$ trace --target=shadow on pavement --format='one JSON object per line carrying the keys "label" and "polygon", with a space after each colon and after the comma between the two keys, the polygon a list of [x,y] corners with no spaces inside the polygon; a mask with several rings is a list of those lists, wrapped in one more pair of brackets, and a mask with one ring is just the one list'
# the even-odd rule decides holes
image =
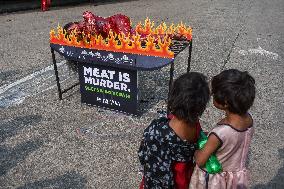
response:
{"label": "shadow on pavement", "polygon": [[32,183],[28,183],[23,186],[16,188],[19,189],[31,189],[44,188],[49,187],[47,188],[65,189],[81,189],[86,188],[86,183],[87,183],[86,179],[79,174],[74,171],[70,171],[72,172],[68,172],[63,175],[52,179],[40,180]]}
{"label": "shadow on pavement", "polygon": [[[159,101],[167,101],[168,95],[169,70],[163,71],[165,70],[159,69],[158,70],[150,71],[139,71],[138,74],[138,106],[139,116],[140,116],[149,111],[149,109],[153,108]],[[158,111],[167,111],[166,107],[163,107],[165,108]]]}
{"label": "shadow on pavement", "polygon": [[29,154],[38,149],[42,146],[43,142],[39,140],[34,140],[36,141],[28,141],[20,144],[13,148],[9,148],[1,146],[0,147],[0,176],[2,176],[6,174],[9,170],[16,166],[17,166],[17,164],[23,161]]}
{"label": "shadow on pavement", "polygon": [[[284,187],[284,181],[283,183],[284,177],[284,167],[281,167],[278,171],[277,175],[269,182],[266,184],[262,184],[254,186],[253,189],[283,189]],[[284,159],[284,148],[282,149],[278,149],[280,159]]]}
{"label": "shadow on pavement", "polygon": [[6,71],[0,71],[0,86],[5,84],[2,83],[6,83],[4,82],[10,80],[13,76],[20,73],[20,71],[16,70],[10,70]]}
{"label": "shadow on pavement", "polygon": [[[33,10],[36,9],[40,10],[41,6],[41,1],[37,0],[0,0],[0,14],[3,13],[7,13],[19,11]],[[134,1],[138,1],[136,0],[52,0],[51,2],[51,6],[49,10],[55,9],[59,9],[56,7],[63,6],[74,6],[82,4],[90,4],[95,6],[103,4],[118,3],[123,2]]]}
{"label": "shadow on pavement", "polygon": [[0,143],[5,141],[4,140],[7,138],[14,136],[18,131],[30,126],[34,125],[42,121],[42,116],[40,115],[28,115],[26,116],[20,116],[13,119],[5,123],[0,123]]}
{"label": "shadow on pavement", "polygon": [[[8,171],[24,160],[30,153],[36,150],[41,146],[42,146],[42,141],[36,140],[34,141],[28,141],[17,145],[13,148],[10,148],[5,146],[0,145],[0,176],[1,176],[5,175]],[[20,116],[12,119],[6,122],[4,122],[0,123],[0,144],[6,140],[4,139],[6,139],[13,136],[17,134],[17,132],[27,127],[37,124],[42,121],[42,116],[40,115],[29,115],[25,116]]]}

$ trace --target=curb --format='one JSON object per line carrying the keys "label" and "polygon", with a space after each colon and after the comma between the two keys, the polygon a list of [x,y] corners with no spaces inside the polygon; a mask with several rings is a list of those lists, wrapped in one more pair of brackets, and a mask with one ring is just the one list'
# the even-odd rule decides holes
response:
{"label": "curb", "polygon": [[[7,13],[15,12],[20,11],[30,10],[39,9],[41,8],[41,1],[37,0],[0,0],[0,5],[1,3],[0,10],[0,14]],[[100,2],[97,0],[52,0],[50,9],[51,8],[52,10],[52,7],[70,5],[75,5],[85,3],[91,3]]]}

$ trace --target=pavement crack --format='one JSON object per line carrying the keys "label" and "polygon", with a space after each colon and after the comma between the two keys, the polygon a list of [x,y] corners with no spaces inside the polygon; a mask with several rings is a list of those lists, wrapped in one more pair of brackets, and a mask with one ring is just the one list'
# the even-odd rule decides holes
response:
{"label": "pavement crack", "polygon": [[242,30],[241,28],[240,30],[236,36],[232,44],[230,50],[229,48],[229,52],[225,60],[224,61],[224,62],[221,68],[221,72],[225,67],[228,62],[229,62],[230,58],[232,52],[235,47],[235,44],[240,35],[240,34]]}

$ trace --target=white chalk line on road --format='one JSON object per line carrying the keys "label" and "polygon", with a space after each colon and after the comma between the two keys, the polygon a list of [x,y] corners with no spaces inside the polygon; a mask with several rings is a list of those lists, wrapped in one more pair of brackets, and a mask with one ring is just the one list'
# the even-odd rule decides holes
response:
{"label": "white chalk line on road", "polygon": [[[9,89],[13,87],[29,80],[43,73],[54,69],[54,67],[53,66],[49,66],[45,68],[44,68],[41,70],[37,71],[32,74],[29,75],[14,82],[10,84],[5,85],[1,87],[0,88],[0,95],[7,91]],[[62,66],[66,61],[65,60],[57,64],[58,67]]]}
{"label": "white chalk line on road", "polygon": [[[0,108],[4,108],[20,104],[25,100],[25,98],[39,94],[49,90],[55,87],[56,87],[54,71],[54,69],[53,65],[47,67],[33,73],[10,84],[5,85],[1,87],[0,88]],[[60,75],[60,82],[62,83],[66,81],[66,80],[70,78],[70,74],[66,74],[66,73],[70,73],[68,66],[65,64],[67,60],[64,60],[57,64],[57,65],[65,74]]]}
{"label": "white chalk line on road", "polygon": [[281,57],[276,53],[275,53],[265,50],[259,46],[258,48],[245,50],[239,50],[239,54],[243,55],[254,54],[260,54],[260,55],[268,57],[273,59],[276,60]]}

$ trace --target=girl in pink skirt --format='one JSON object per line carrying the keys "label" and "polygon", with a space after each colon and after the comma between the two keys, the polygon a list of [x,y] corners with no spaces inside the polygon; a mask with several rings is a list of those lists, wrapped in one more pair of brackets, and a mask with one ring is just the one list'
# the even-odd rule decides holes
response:
{"label": "girl in pink skirt", "polygon": [[[244,189],[248,188],[248,180],[249,174],[246,166],[246,162],[249,148],[254,130],[252,118],[248,112],[249,109],[253,104],[255,96],[255,80],[246,72],[242,72],[235,69],[230,69],[222,72],[213,78],[212,83],[212,88],[213,102],[215,107],[225,112],[225,118],[221,119],[217,125],[208,135],[208,140],[204,148],[195,152],[196,167],[191,178],[190,189]],[[209,157],[212,153],[215,153],[223,168],[222,172],[215,174],[208,174],[204,166]]]}

